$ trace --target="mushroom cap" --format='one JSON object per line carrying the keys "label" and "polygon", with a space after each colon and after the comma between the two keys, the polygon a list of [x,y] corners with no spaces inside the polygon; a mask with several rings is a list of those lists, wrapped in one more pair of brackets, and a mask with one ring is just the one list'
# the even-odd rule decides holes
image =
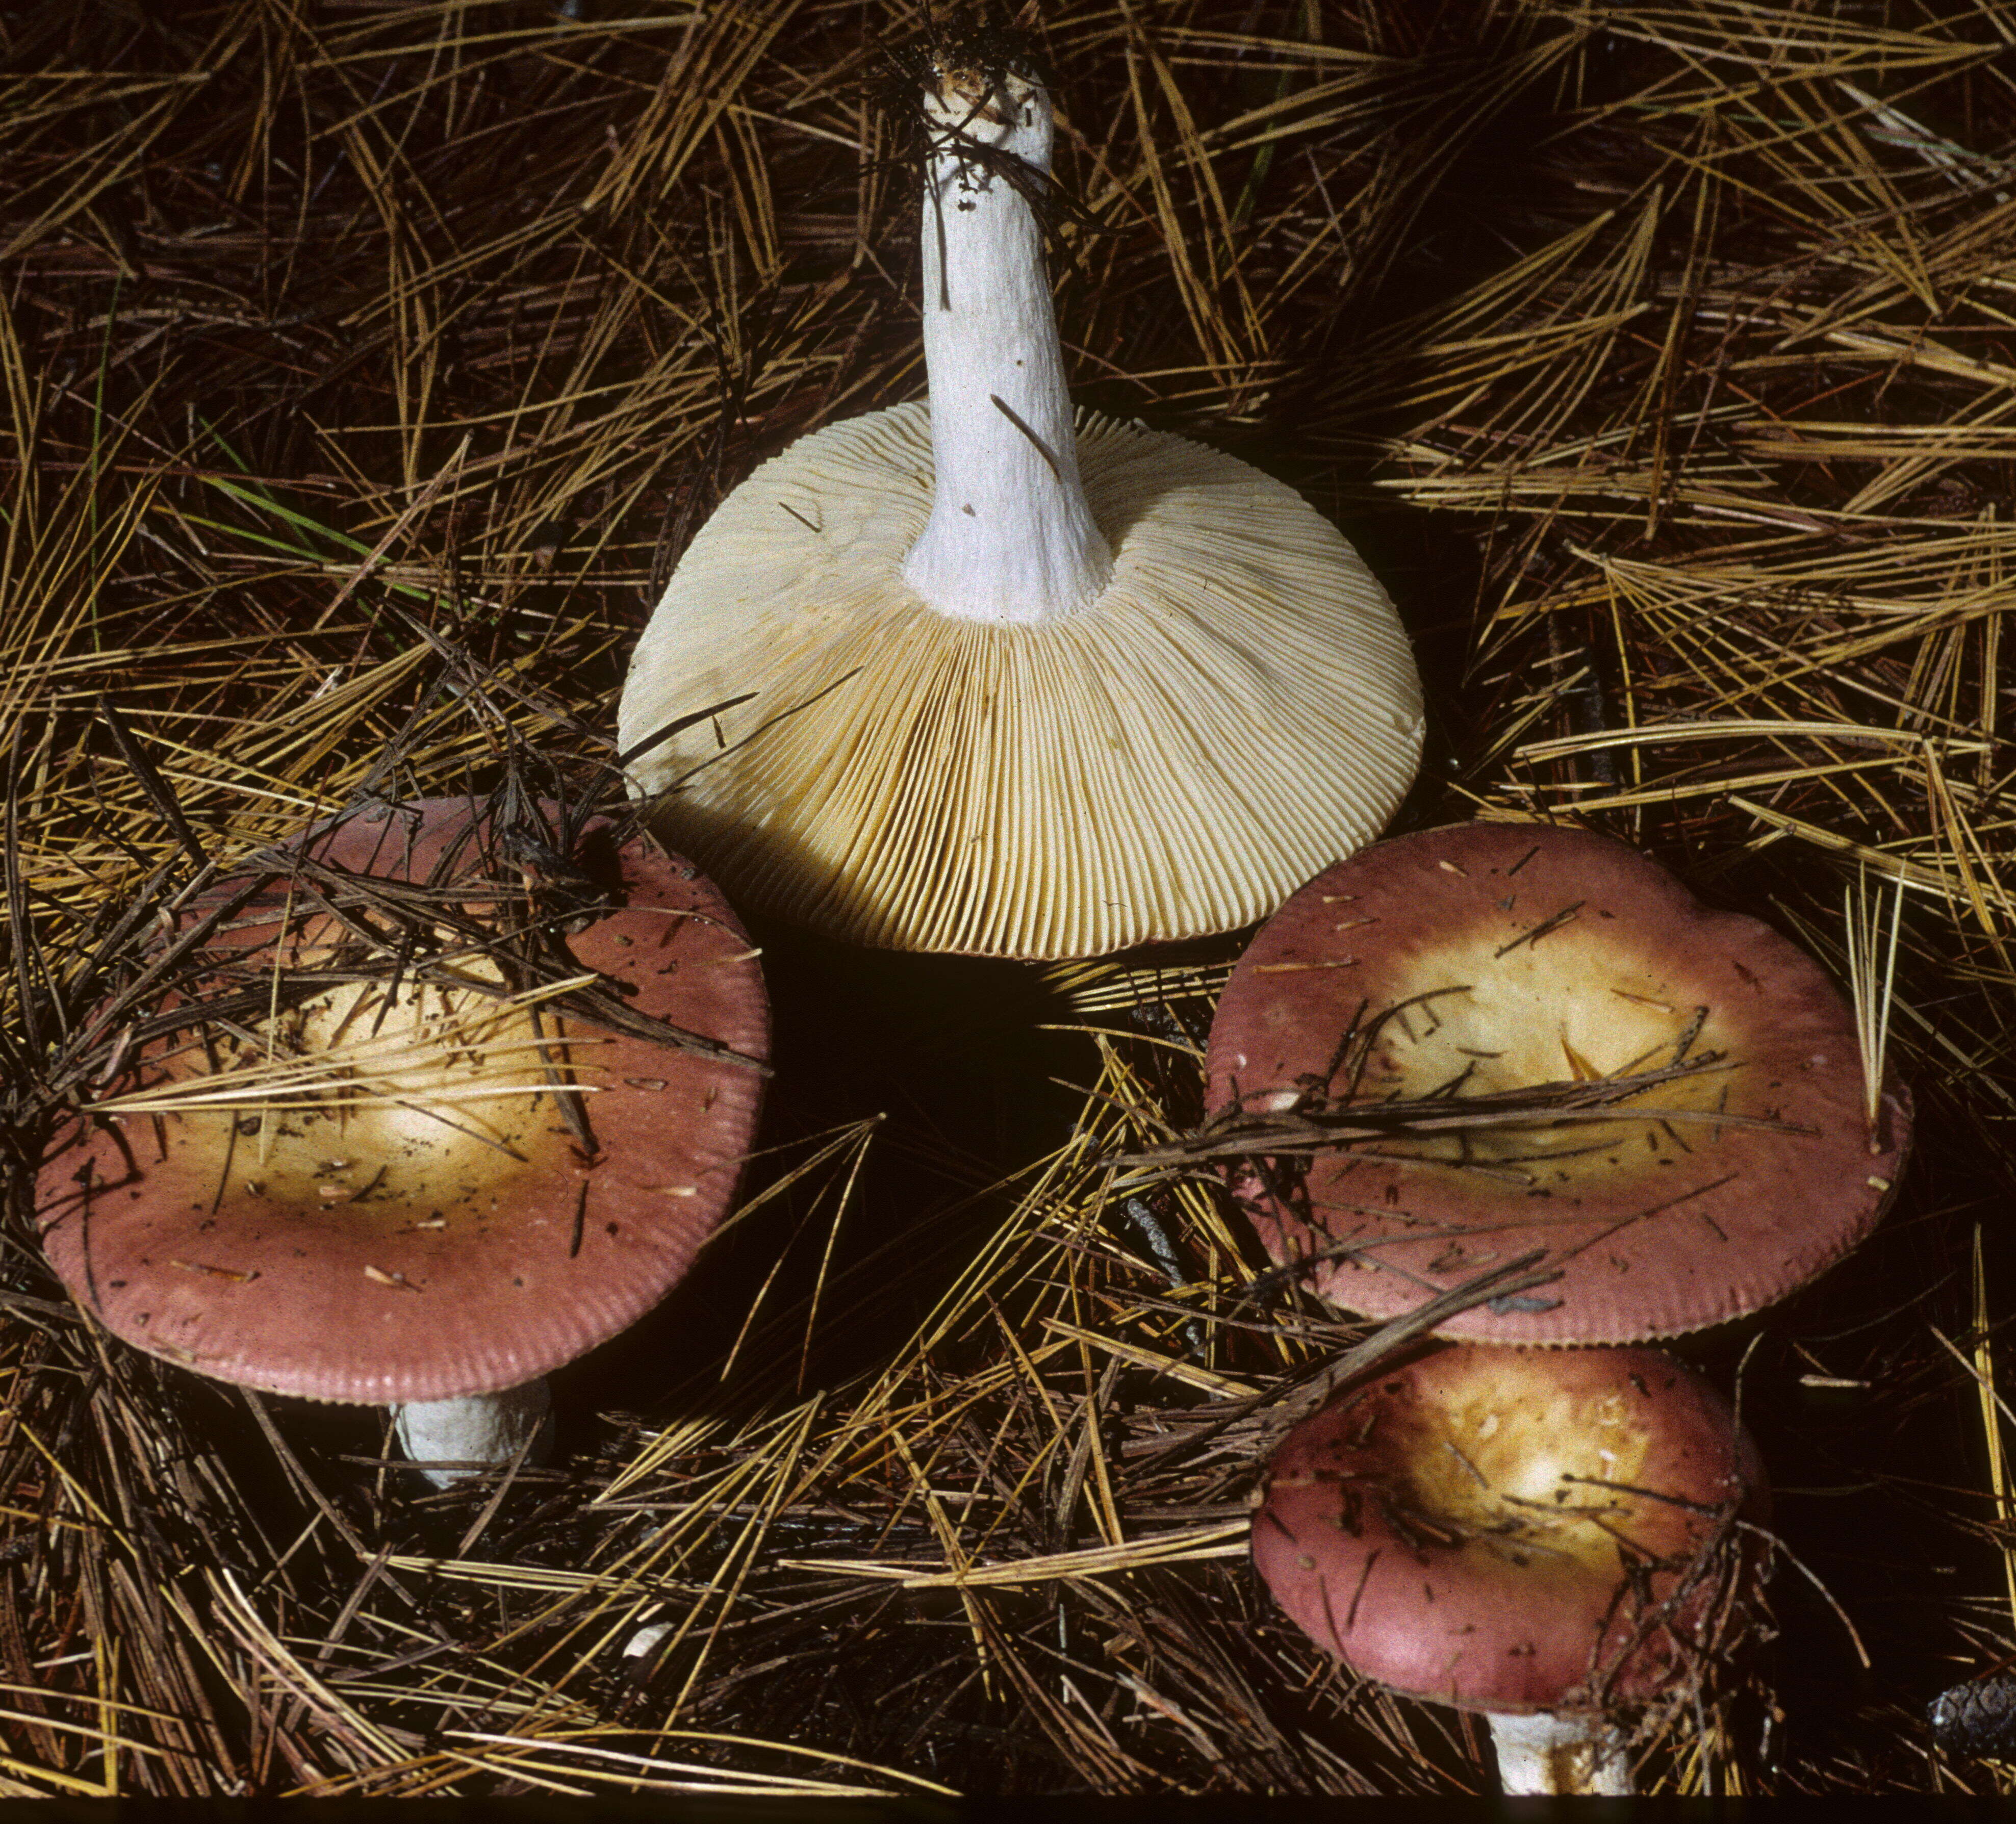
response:
{"label": "mushroom cap", "polygon": [[1747,1579],[1751,1556],[1728,1530],[1733,1516],[1761,1520],[1766,1501],[1759,1455],[1727,1405],[1701,1378],[1654,1349],[1536,1351],[1472,1345],[1446,1347],[1334,1401],[1287,1434],[1275,1455],[1251,1534],[1255,1565],[1284,1610],[1317,1642],[1369,1678],[1419,1696],[1490,1711],[1578,1711],[1652,1699],[1676,1680],[1723,1615],[1730,1579]]}
{"label": "mushroom cap", "polygon": [[[1625,1343],[1683,1333],[1766,1307],[1816,1276],[1864,1239],[1888,1205],[1909,1146],[1910,1099],[1900,1085],[1887,1086],[1872,1142],[1853,1017],[1842,995],[1813,959],[1758,920],[1704,908],[1665,870],[1620,842],[1577,830],[1482,823],[1423,831],[1378,844],[1319,875],[1262,929],[1234,971],[1218,1008],[1208,1051],[1208,1107],[1257,1113],[1289,1110],[1310,1092],[1336,1104],[1482,1095],[1701,1062],[1701,1070],[1638,1091],[1628,1103],[1664,1116],[1408,1135],[1315,1154],[1298,1182],[1246,1161],[1231,1173],[1233,1194],[1281,1265],[1346,1248],[1308,1267],[1307,1283],[1337,1305],[1383,1319],[1538,1249],[1560,1279],[1473,1308],[1440,1326],[1442,1334],[1510,1343]],[[1719,1112],[1769,1124],[1736,1128],[1709,1118]]]}
{"label": "mushroom cap", "polygon": [[1040,623],[992,625],[934,612],[898,574],[931,512],[934,469],[927,406],[913,403],[823,429],[761,466],[722,504],[689,548],[639,644],[621,700],[619,738],[628,752],[677,720],[751,691],[755,696],[642,754],[630,772],[641,792],[670,792],[652,814],[665,838],[700,858],[740,903],[875,947],[1037,958],[1076,956],[1230,928],[1265,916],[1309,872],[1377,834],[1413,781],[1422,732],[1420,688],[1408,642],[1385,593],[1341,535],[1291,489],[1230,457],[1183,439],[1092,417],[1081,420],[1078,461],[1093,516],[1115,552],[1111,583],[1087,606]]}
{"label": "mushroom cap", "polygon": [[[326,964],[360,975],[237,1037],[222,1023],[142,1048],[132,1074],[143,1088],[215,1090],[273,1051],[311,1060],[342,1045],[352,1086],[342,1106],[282,1095],[172,1112],[96,1117],[42,1168],[38,1193],[44,1248],[73,1295],[126,1342],[207,1376],[305,1398],[376,1403],[437,1400],[498,1390],[542,1376],[628,1326],[679,1279],[730,1203],[761,1106],[761,1070],[544,1010],[495,1014],[483,990],[423,984],[383,955],[359,963],[329,915],[290,912],[283,876],[206,948],[203,995]],[[760,1060],[768,1051],[768,1003],[748,937],[711,883],[644,838],[616,851],[605,819],[588,825],[579,853],[621,879],[619,904],[564,942],[581,970],[612,979],[627,1007]],[[351,872],[478,887],[480,818],[466,800],[436,799],[378,822],[356,815],[304,840],[314,858]],[[598,1152],[587,1157],[549,1090],[545,1060],[576,1085]],[[473,984],[499,980],[484,959],[468,954],[447,963]],[[484,1093],[507,1081],[535,1093]]]}

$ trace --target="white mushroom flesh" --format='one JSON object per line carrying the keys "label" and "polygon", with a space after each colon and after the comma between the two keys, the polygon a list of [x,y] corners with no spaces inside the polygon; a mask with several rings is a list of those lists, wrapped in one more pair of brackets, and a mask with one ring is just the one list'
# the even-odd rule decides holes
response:
{"label": "white mushroom flesh", "polygon": [[1629,1796],[1636,1791],[1629,1767],[1615,1732],[1604,1725],[1600,1718],[1541,1713],[1517,1714],[1493,1713],[1488,1715],[1502,1790],[1508,1794]]}
{"label": "white mushroom flesh", "polygon": [[935,488],[930,521],[903,564],[902,577],[934,610],[958,618],[1002,624],[1041,621],[1083,606],[1105,587],[1113,569],[1112,550],[1095,521],[1079,476],[1075,430],[1042,254],[1041,226],[1023,188],[1047,182],[1053,131],[1051,103],[1042,88],[1021,75],[941,71],[924,105],[931,146],[922,218],[923,340],[930,383]]}
{"label": "white mushroom flesh", "polygon": [[395,1431],[401,1448],[423,1477],[436,1488],[445,1488],[520,1459],[533,1464],[545,1461],[551,1453],[553,1435],[550,1393],[545,1380],[541,1379],[496,1393],[400,1405],[393,1408]]}

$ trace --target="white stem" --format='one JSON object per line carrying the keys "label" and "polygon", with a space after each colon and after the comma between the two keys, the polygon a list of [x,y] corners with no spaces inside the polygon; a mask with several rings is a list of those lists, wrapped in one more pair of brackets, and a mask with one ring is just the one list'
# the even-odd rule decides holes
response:
{"label": "white stem", "polygon": [[550,1452],[553,1433],[550,1394],[542,1378],[497,1393],[433,1401],[411,1402],[394,1407],[394,1426],[401,1449],[430,1484],[440,1489],[510,1462],[531,1442],[527,1462],[542,1462]]}
{"label": "white stem", "polygon": [[954,617],[1001,624],[1039,622],[1072,612],[1096,597],[1111,576],[1112,552],[1093,520],[1078,474],[1074,426],[1036,216],[1012,182],[959,149],[963,139],[1023,161],[1037,185],[1047,181],[1053,128],[1049,99],[1039,85],[1015,74],[992,83],[970,72],[941,72],[924,106],[932,139],[923,213],[923,326],[935,475],[932,516],[903,565],[904,578],[929,606]]}
{"label": "white stem", "polygon": [[1618,1737],[1598,1716],[1562,1716],[1542,1712],[1524,1714],[1491,1713],[1489,1717],[1502,1790],[1507,1794],[1629,1796],[1635,1793],[1629,1767]]}

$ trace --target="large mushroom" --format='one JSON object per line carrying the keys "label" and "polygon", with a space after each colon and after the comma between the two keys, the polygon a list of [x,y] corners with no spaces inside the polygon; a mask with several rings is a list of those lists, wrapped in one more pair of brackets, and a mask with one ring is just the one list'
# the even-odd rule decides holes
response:
{"label": "large mushroom", "polygon": [[[1209,1095],[1222,1149],[1249,1154],[1232,1172],[1233,1192],[1276,1261],[1301,1265],[1317,1293],[1352,1311],[1388,1318],[1510,1259],[1538,1252],[1557,1283],[1477,1306],[1440,1326],[1443,1334],[1532,1344],[1636,1342],[1694,1331],[1766,1307],[1818,1275],[1864,1238],[1890,1203],[1910,1140],[1910,1100],[1899,1085],[1884,1087],[1872,1126],[1851,1009],[1813,960],[1756,919],[1705,908],[1664,869],[1618,841],[1574,829],[1482,822],[1417,833],[1373,846],[1311,880],[1255,938],[1222,996],[1208,1046]],[[1408,1117],[1380,1133],[1383,1105],[1399,1103]],[[1327,1135],[1356,1125],[1352,1144],[1327,1144]]]}
{"label": "large mushroom", "polygon": [[693,540],[639,642],[622,696],[619,728],[632,780],[668,840],[699,857],[740,903],[881,948],[1033,957],[1074,956],[1233,927],[1265,915],[1309,872],[1376,836],[1413,780],[1423,730],[1419,684],[1408,642],[1385,593],[1344,538],[1289,487],[1215,450],[1137,425],[1073,416],[1043,263],[1040,221],[1054,132],[1049,95],[1025,67],[980,42],[935,52],[921,76],[928,152],[923,215],[923,331],[930,398],[828,426],[759,467]]}
{"label": "large mushroom", "polygon": [[[126,1342],[208,1376],[312,1400],[395,1405],[407,1448],[418,1459],[502,1462],[529,1445],[546,1412],[543,1376],[643,1315],[682,1275],[729,1204],[760,1107],[769,1016],[754,950],[724,901],[697,870],[643,837],[617,849],[606,819],[587,824],[574,858],[557,857],[520,830],[491,834],[478,806],[444,799],[343,820],[202,902],[213,916],[246,901],[203,944],[200,969],[127,1056],[128,1087],[93,1110],[41,1173],[38,1216],[48,1257],[78,1301]],[[549,948],[546,985],[512,991],[498,960],[518,944]],[[545,904],[519,890],[544,862],[589,889],[578,904]],[[485,849],[513,850],[524,865],[486,872]],[[384,916],[396,881],[408,916]]]}
{"label": "large mushroom", "polygon": [[1727,1635],[1738,1632],[1763,1562],[1743,1523],[1761,1520],[1766,1500],[1758,1453],[1726,1403],[1700,1378],[1658,1350],[1549,1351],[1445,1345],[1340,1398],[1290,1433],[1274,1455],[1251,1535],[1255,1564],[1283,1610],[1312,1639],[1368,1678],[1412,1696],[1485,1713],[1507,1793],[1629,1793],[1634,1786],[1620,1721],[1629,1711],[1694,1688]]}

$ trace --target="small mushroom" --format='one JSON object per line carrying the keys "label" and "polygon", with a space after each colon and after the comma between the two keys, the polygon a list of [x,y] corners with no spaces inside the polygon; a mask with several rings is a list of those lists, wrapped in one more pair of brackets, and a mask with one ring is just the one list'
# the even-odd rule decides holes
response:
{"label": "small mushroom", "polygon": [[1691,1688],[1756,1590],[1760,1560],[1741,1522],[1761,1520],[1767,1498],[1755,1448],[1715,1390],[1671,1358],[1654,1350],[1537,1350],[1447,1345],[1337,1400],[1287,1435],[1273,1460],[1251,1535],[1255,1565],[1285,1612],[1315,1641],[1367,1678],[1410,1695],[1486,1714],[1506,1792],[1626,1793],[1634,1790],[1621,1721],[1626,1711]]}
{"label": "small mushroom", "polygon": [[[1236,969],[1219,1006],[1208,1050],[1210,1104],[1222,1124],[1247,1123],[1251,1153],[1232,1173],[1232,1192],[1277,1262],[1304,1264],[1312,1289],[1345,1308],[1384,1319],[1491,1268],[1535,1251],[1557,1281],[1469,1309],[1442,1326],[1442,1334],[1525,1344],[1631,1343],[1687,1333],[1764,1308],[1817,1275],[1866,1237],[1891,1202],[1910,1142],[1910,1101],[1901,1085],[1886,1085],[1871,1129],[1852,1009],[1815,962],[1759,921],[1705,908],[1658,865],[1618,841],[1573,829],[1481,822],[1421,832],[1379,844],[1317,876],[1261,930]],[[1274,1150],[1287,1127],[1302,1134],[1398,1103],[1435,1117],[1354,1144]]]}
{"label": "small mushroom", "polygon": [[[375,821],[355,815],[303,841],[325,895],[355,878],[351,915],[301,910],[301,886],[286,876],[257,895],[206,947],[197,1017],[128,1056],[128,1087],[94,1110],[40,1174],[38,1220],[48,1257],[77,1301],[133,1346],[214,1378],[308,1399],[395,1405],[405,1444],[416,1459],[503,1462],[535,1442],[546,1416],[543,1376],[639,1318],[680,1279],[730,1203],[761,1105],[769,1013],[754,949],[723,900],[697,872],[643,838],[616,851],[606,821],[589,823],[581,843],[602,857],[614,903],[544,913],[480,876],[484,819],[465,800],[433,800]],[[513,917],[527,934],[543,919],[571,970],[607,988],[610,1024],[509,998],[479,934]],[[430,942],[387,949],[362,941],[372,877],[427,884],[445,909]],[[697,1049],[662,1042],[653,1022],[697,1035]]]}
{"label": "small mushroom", "polygon": [[618,722],[632,779],[668,840],[699,857],[739,902],[859,943],[899,949],[1064,958],[1231,928],[1262,916],[1313,869],[1377,834],[1413,781],[1423,731],[1419,682],[1408,642],[1384,590],[1339,532],[1290,488],[1226,455],[1139,425],[1072,415],[1035,207],[1049,192],[1050,98],[1032,75],[984,49],[950,44],[920,75],[927,148],[923,216],[923,332],[930,398],[831,425],[763,465],[724,502],[689,547],[636,647]]}

